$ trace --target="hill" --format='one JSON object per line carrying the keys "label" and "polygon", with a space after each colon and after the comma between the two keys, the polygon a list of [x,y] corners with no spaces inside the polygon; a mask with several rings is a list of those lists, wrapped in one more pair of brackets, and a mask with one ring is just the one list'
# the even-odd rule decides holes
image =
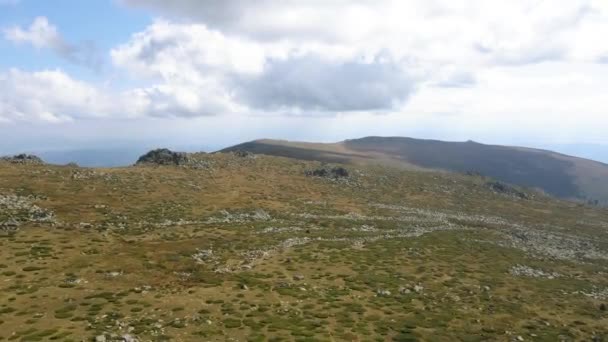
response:
{"label": "hill", "polygon": [[368,165],[372,164],[387,165],[417,170],[467,172],[477,173],[520,186],[536,188],[561,198],[598,201],[603,204],[608,204],[608,165],[591,160],[569,156],[550,151],[527,148],[481,144],[472,141],[462,142],[449,142],[396,137],[367,137],[363,138],[328,144],[283,141],[279,140],[257,140],[227,148],[221,151],[247,150],[256,153],[287,157],[298,159],[345,163],[357,165]]}
{"label": "hill", "polygon": [[479,340],[600,341],[608,338],[608,211],[501,184],[476,175],[414,171],[380,165],[324,165],[319,162],[244,153],[184,154],[160,149],[144,155],[136,166],[98,169],[0,160],[0,340],[41,341],[357,341],[434,341]]}

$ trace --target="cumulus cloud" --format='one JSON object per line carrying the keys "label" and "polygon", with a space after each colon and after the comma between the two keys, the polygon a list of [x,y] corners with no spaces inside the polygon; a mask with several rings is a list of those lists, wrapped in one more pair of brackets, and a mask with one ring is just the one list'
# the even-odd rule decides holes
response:
{"label": "cumulus cloud", "polygon": [[333,62],[324,60],[317,56],[304,56],[281,60],[268,60],[263,73],[248,79],[239,78],[235,85],[238,95],[248,104],[256,108],[267,110],[293,108],[304,110],[342,112],[351,111],[375,111],[392,109],[405,102],[414,90],[415,81],[409,77],[402,67],[390,61],[375,60],[370,62],[355,61]]}
{"label": "cumulus cloud", "polygon": [[141,32],[134,34],[128,42],[113,49],[110,53],[114,64],[136,74],[142,74],[148,76],[156,76],[165,79],[187,78],[191,75],[222,73],[226,72],[255,73],[261,71],[265,56],[269,54],[269,50],[258,44],[244,39],[230,38],[217,31],[209,30],[205,25],[195,24],[175,24],[165,21],[157,21]]}
{"label": "cumulus cloud", "polygon": [[61,35],[56,27],[50,23],[46,17],[36,17],[30,26],[26,28],[16,26],[4,29],[4,38],[18,44],[30,44],[36,48],[41,49],[50,49],[61,57],[73,63],[96,69],[100,67],[101,63],[101,59],[95,45],[91,42],[83,42],[78,44],[74,44],[66,41]]}
{"label": "cumulus cloud", "polygon": [[[476,61],[500,64],[526,64],[568,58],[583,58],[574,51],[581,37],[580,32],[583,26],[606,26],[608,11],[603,0],[577,0],[556,2],[517,0],[497,3],[480,0],[470,0],[457,2],[440,0],[414,0],[410,1],[390,0],[323,1],[319,0],[305,1],[296,0],[280,1],[264,0],[260,1],[232,0],[219,1],[205,0],[179,0],[173,1],[149,0],[122,0],[126,5],[143,8],[149,8],[162,15],[192,20],[229,34],[243,36],[262,41],[291,40],[300,43],[314,41],[346,46],[363,45],[369,50],[387,50],[399,57],[410,56],[431,60],[454,62]],[[601,40],[601,32],[593,34],[589,28],[585,34]]]}
{"label": "cumulus cloud", "polygon": [[145,75],[162,83],[139,93],[151,104],[153,115],[172,115],[189,116],[226,113],[238,110],[286,110],[338,112],[391,109],[408,99],[415,86],[415,80],[406,73],[403,66],[387,58],[379,56],[369,59],[347,55],[324,54],[314,46],[292,46],[288,44],[256,43],[248,39],[226,35],[218,31],[211,30],[201,24],[174,24],[164,21],[158,21],[142,32],[134,35],[129,42],[112,50],[111,55],[116,66],[123,68],[135,75]]}
{"label": "cumulus cloud", "polygon": [[16,69],[11,69],[6,72],[0,73],[0,117],[5,121],[38,121],[55,122],[68,121],[79,118],[84,118],[108,115],[115,112],[116,108],[113,108],[116,99],[111,99],[96,88],[86,83],[75,80],[61,71],[57,70],[52,70],[36,72],[27,72]]}

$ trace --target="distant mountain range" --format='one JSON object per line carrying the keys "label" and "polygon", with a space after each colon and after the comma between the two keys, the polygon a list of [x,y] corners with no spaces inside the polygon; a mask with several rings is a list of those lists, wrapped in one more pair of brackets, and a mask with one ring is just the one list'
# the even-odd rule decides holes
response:
{"label": "distant mountain range", "polygon": [[498,180],[526,187],[539,189],[549,194],[566,199],[577,199],[608,204],[608,164],[562,154],[546,150],[507,146],[487,145],[471,141],[463,142],[450,142],[399,137],[367,137],[359,139],[347,140],[335,143],[312,143],[265,139],[248,142],[226,148],[219,152],[225,152],[241,150],[255,153],[293,158],[297,159],[363,165],[375,164],[430,171],[471,172],[494,178]]}

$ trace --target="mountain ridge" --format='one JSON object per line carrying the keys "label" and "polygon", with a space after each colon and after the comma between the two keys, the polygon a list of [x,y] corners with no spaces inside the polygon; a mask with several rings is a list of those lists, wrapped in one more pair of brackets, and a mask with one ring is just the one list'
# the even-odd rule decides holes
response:
{"label": "mountain ridge", "polygon": [[220,152],[243,150],[254,153],[288,157],[297,159],[350,164],[378,164],[416,170],[457,172],[461,173],[474,172],[516,185],[539,189],[557,197],[574,200],[581,200],[608,204],[608,164],[593,160],[569,155],[549,150],[528,147],[484,144],[470,140],[457,142],[392,136],[393,137],[369,136],[356,139],[349,139],[333,143],[320,143],[265,139],[259,139],[236,145],[220,150]]}

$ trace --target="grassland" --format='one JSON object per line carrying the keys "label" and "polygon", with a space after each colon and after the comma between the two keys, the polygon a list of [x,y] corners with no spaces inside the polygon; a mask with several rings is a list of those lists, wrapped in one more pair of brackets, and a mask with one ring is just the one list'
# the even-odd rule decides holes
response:
{"label": "grassland", "polygon": [[608,339],[608,211],[529,193],[526,199],[492,191],[481,177],[418,172],[371,166],[349,167],[350,177],[343,179],[305,177],[305,171],[319,167],[319,163],[264,156],[221,154],[195,156],[201,160],[196,167],[146,166],[106,169],[89,169],[66,166],[0,164],[0,341],[74,341],[102,339],[109,341],[381,341],[602,341]]}

